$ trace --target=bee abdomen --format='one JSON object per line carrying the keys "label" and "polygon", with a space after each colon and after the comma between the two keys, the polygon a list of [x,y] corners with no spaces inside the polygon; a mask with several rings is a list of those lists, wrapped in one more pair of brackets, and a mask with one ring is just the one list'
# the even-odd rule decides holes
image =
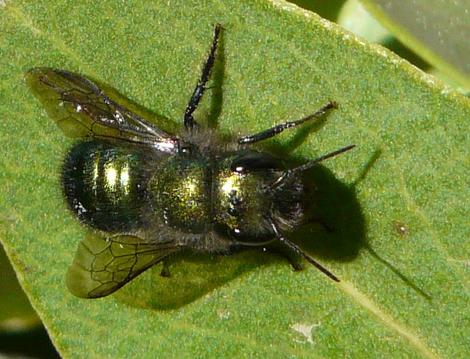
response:
{"label": "bee abdomen", "polygon": [[81,221],[95,228],[110,232],[126,232],[142,226],[146,209],[146,187],[147,177],[142,169],[143,154],[136,149],[108,144],[108,143],[90,141],[78,144],[69,152],[64,161],[62,175],[62,180],[65,197],[71,209]]}

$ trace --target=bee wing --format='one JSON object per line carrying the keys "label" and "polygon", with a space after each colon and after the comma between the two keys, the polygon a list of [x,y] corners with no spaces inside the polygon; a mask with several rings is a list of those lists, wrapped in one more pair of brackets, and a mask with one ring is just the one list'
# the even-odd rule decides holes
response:
{"label": "bee wing", "polygon": [[46,109],[48,113],[67,136],[75,138],[92,137],[119,140],[150,145],[160,151],[169,152],[176,152],[178,139],[153,125],[108,97],[103,90],[88,78],[68,71],[49,68],[33,68],[26,73],[26,80],[30,87]]}
{"label": "bee wing", "polygon": [[150,243],[141,238],[131,235],[117,235],[103,236],[95,232],[88,232],[84,239],[79,243],[73,263],[68,270],[66,280],[67,286],[71,293],[81,298],[96,298],[109,295],[170,254],[179,250],[172,240],[164,243]]}

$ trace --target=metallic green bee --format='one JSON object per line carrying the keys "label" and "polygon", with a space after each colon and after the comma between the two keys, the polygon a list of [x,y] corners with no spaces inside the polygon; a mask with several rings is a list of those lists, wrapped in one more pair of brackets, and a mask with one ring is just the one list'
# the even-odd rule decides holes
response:
{"label": "metallic green bee", "polygon": [[94,83],[85,77],[67,71],[48,68],[34,68],[27,73],[27,82],[57,124],[68,137],[87,139],[73,146],[64,161],[62,175],[63,191],[68,204],[80,221],[92,228],[79,245],[74,261],[67,274],[67,285],[74,295],[87,298],[103,297],[110,294],[156,263],[163,261],[162,275],[168,275],[167,259],[169,255],[184,249],[217,254],[230,254],[243,248],[257,246],[261,249],[273,242],[282,243],[288,252],[302,256],[335,281],[340,281],[284,235],[304,222],[304,187],[300,174],[323,160],[349,150],[354,146],[348,146],[294,168],[285,165],[283,160],[263,152],[247,149],[249,145],[274,136],[286,129],[294,127],[319,116],[335,106],[331,101],[313,114],[299,120],[281,124],[256,134],[242,137],[235,143],[222,145],[193,119],[193,115],[202,97],[214,63],[221,27],[217,24],[209,54],[204,64],[200,78],[184,113],[184,131],[179,137],[165,132],[114,101]]}

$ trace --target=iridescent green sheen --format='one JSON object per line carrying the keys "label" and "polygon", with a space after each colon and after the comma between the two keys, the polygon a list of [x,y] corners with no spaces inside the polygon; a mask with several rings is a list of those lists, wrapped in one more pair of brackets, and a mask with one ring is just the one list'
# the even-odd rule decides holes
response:
{"label": "iridescent green sheen", "polygon": [[187,157],[177,157],[168,159],[159,169],[151,179],[149,185],[149,189],[153,196],[153,207],[158,218],[162,220],[165,224],[195,233],[202,233],[207,230],[210,223],[211,203],[210,173],[207,161],[196,157]]}
{"label": "iridescent green sheen", "polygon": [[266,189],[277,177],[275,175],[276,171],[254,171],[247,173],[234,171],[230,168],[232,163],[240,154],[233,154],[226,157],[218,163],[218,168],[213,180],[214,184],[213,197],[212,196],[214,222],[219,230],[237,238],[250,238],[255,241],[258,239],[272,238],[272,231],[263,229],[261,224],[266,221],[266,215],[271,210],[273,205],[271,197]]}
{"label": "iridescent green sheen", "polygon": [[96,228],[107,231],[128,231],[143,225],[143,214],[145,210],[145,178],[142,166],[144,154],[137,148],[112,145],[105,142],[90,141],[77,144],[69,153],[65,159],[62,174],[64,193],[70,207],[78,216],[80,220]]}

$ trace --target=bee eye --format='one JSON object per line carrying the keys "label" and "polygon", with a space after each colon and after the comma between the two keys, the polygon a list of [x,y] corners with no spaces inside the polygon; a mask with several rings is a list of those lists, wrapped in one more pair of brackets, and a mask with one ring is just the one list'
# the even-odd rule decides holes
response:
{"label": "bee eye", "polygon": [[271,169],[279,167],[279,165],[275,159],[268,155],[264,153],[252,152],[248,152],[250,153],[245,153],[234,160],[231,165],[231,171],[239,173],[244,173],[255,170],[260,170]]}

